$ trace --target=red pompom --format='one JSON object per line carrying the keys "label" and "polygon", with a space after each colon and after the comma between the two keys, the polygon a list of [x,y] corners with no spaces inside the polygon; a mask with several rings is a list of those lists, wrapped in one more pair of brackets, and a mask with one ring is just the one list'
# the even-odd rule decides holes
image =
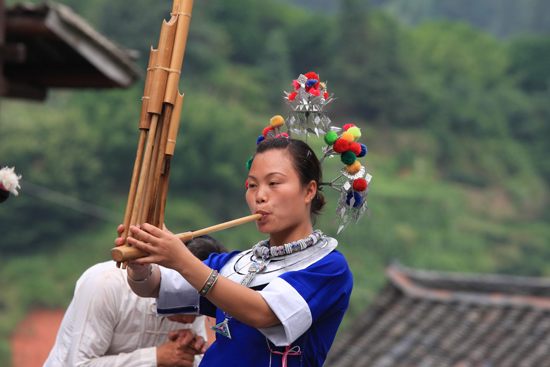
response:
{"label": "red pompom", "polygon": [[303,75],[305,76],[309,79],[314,79],[319,80],[319,76],[315,73],[313,72],[309,72]]}
{"label": "red pompom", "polygon": [[357,125],[351,124],[345,124],[343,127],[343,128],[346,132],[350,127],[354,127]]}
{"label": "red pompom", "polygon": [[297,95],[297,92],[293,92],[289,94],[288,99],[289,101],[293,101]]}
{"label": "red pompom", "polygon": [[282,137],[280,136],[287,138],[290,136],[286,133],[281,133],[283,134],[278,134],[277,133],[276,138]]}
{"label": "red pompom", "polygon": [[344,139],[337,139],[334,144],[333,146],[333,150],[337,153],[342,153],[348,150],[350,145],[348,141]]}
{"label": "red pompom", "polygon": [[313,88],[307,89],[306,87],[306,89],[308,92],[309,93],[316,96],[320,96],[320,90],[317,88],[311,87]]}
{"label": "red pompom", "polygon": [[262,135],[263,133],[264,138],[267,138],[267,133],[268,135],[269,131],[275,131],[275,128],[274,128],[270,126],[269,126],[264,129]]}
{"label": "red pompom", "polygon": [[329,93],[325,92],[323,96],[324,96],[325,99],[328,99],[329,97]]}
{"label": "red pompom", "polygon": [[349,149],[352,152],[357,156],[359,156],[361,152],[361,145],[359,143],[355,142],[354,142],[350,144]]}
{"label": "red pompom", "polygon": [[248,191],[249,186],[248,181],[247,179],[245,183],[245,187]]}
{"label": "red pompom", "polygon": [[367,181],[365,179],[361,178],[359,179],[355,179],[353,183],[353,187],[354,191],[359,192],[361,192],[367,189],[368,185]]}

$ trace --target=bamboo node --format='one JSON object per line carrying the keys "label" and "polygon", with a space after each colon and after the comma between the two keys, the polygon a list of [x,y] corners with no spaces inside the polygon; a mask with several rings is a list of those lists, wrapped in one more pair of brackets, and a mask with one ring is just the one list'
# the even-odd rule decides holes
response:
{"label": "bamboo node", "polygon": [[184,12],[174,12],[170,14],[171,16],[176,15],[181,15],[186,16],[190,18],[191,18],[191,14]]}
{"label": "bamboo node", "polygon": [[165,67],[159,66],[157,66],[153,68],[162,70],[167,71],[170,73],[174,73],[181,74],[181,71],[176,69],[173,69]]}

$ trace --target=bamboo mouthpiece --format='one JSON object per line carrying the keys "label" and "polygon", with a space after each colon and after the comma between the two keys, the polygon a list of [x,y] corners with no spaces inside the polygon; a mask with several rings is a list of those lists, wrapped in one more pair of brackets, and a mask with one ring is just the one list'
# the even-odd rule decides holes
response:
{"label": "bamboo mouthpiece", "polygon": [[[195,231],[176,234],[176,235],[182,242],[186,242],[200,236],[250,222],[261,219],[262,215],[260,214],[255,214],[222,223],[209,227]],[[118,263],[128,261],[147,256],[149,254],[142,250],[128,244],[116,247],[111,250],[112,259]]]}

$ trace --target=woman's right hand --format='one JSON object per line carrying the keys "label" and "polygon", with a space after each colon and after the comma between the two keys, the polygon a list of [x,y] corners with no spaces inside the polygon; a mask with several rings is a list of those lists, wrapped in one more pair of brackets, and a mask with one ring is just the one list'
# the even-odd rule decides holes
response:
{"label": "woman's right hand", "polygon": [[[128,266],[131,270],[129,272],[132,279],[143,279],[149,275],[150,267],[148,263],[147,264],[141,263],[143,264],[138,264],[133,261],[128,262]],[[117,237],[114,242],[117,247],[126,244],[126,238],[123,238],[122,235],[124,232],[125,228],[123,224],[120,224],[117,228]]]}

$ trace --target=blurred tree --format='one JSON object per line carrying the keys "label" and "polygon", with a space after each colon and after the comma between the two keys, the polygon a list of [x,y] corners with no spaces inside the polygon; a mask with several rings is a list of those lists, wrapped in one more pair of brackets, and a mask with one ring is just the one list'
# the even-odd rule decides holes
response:
{"label": "blurred tree", "polygon": [[283,91],[288,91],[293,78],[290,68],[290,55],[285,35],[282,29],[277,29],[272,31],[267,35],[265,48],[262,56],[259,61],[260,74],[259,79],[265,89],[266,97],[276,114],[282,114],[281,110],[284,105],[283,95]]}

